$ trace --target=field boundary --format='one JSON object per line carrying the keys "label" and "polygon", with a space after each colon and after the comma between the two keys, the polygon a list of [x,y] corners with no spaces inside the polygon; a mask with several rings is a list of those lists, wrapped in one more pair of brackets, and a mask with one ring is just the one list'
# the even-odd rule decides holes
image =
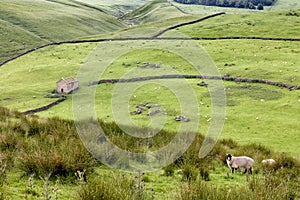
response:
{"label": "field boundary", "polygon": [[151,76],[133,78],[123,79],[106,79],[95,81],[89,83],[89,86],[93,85],[97,85],[107,83],[113,83],[111,84],[118,83],[122,83],[137,82],[150,80],[163,79],[199,79],[218,80],[231,81],[236,82],[257,83],[270,85],[280,87],[286,88],[290,90],[300,90],[300,84],[299,86],[295,86],[291,84],[280,82],[275,82],[270,80],[262,79],[243,78],[231,77],[227,75],[221,76],[213,76],[193,75],[180,75],[176,74],[172,75],[173,74],[169,75]]}
{"label": "field boundary", "polygon": [[167,28],[159,32],[152,37],[155,38],[156,38],[168,31],[184,26],[185,26],[197,23],[214,17],[221,15],[226,14],[225,12],[218,12],[220,13],[216,13],[214,14],[208,15],[199,19],[191,21],[178,24]]}
{"label": "field boundary", "polygon": [[50,46],[56,46],[66,44],[70,44],[91,43],[97,43],[111,41],[128,41],[149,40],[229,40],[227,39],[236,40],[261,40],[282,41],[300,41],[300,38],[285,38],[273,37],[275,38],[269,37],[245,36],[224,36],[222,37],[194,37],[190,38],[178,37],[159,37],[161,38],[155,37],[157,38],[149,37],[125,38],[104,38],[100,39],[78,40],[72,40],[68,41],[54,42],[42,45],[28,50],[22,53],[15,56],[9,58],[1,62],[0,63],[0,67],[1,67],[5,64],[17,59],[30,53]]}
{"label": "field boundary", "polygon": [[40,107],[35,109],[24,111],[26,112],[22,112],[22,114],[29,115],[27,114],[32,114],[43,111],[47,110],[60,103],[66,100],[67,98],[68,97],[64,96],[62,97],[61,97],[57,100],[45,106]]}
{"label": "field boundary", "polygon": [[[296,86],[289,84],[281,82],[276,82],[264,79],[260,79],[244,78],[231,77],[227,75],[221,76],[214,76],[192,75],[185,75],[171,74],[171,75],[149,76],[124,79],[104,79],[96,81],[91,82],[87,85],[90,86],[104,84],[126,83],[135,82],[145,81],[149,80],[166,79],[196,79],[217,80],[230,81],[240,83],[240,82],[251,83],[257,83],[275,86],[283,88],[286,88],[290,90],[300,90],[300,85]],[[64,101],[68,97],[64,96],[57,100],[45,106],[23,112],[22,113],[26,115],[35,113],[47,110],[60,103]]]}

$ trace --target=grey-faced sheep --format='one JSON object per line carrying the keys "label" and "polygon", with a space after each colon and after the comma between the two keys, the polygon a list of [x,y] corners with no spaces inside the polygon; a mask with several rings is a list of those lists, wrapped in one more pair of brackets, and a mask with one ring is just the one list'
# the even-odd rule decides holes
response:
{"label": "grey-faced sheep", "polygon": [[246,156],[239,156],[237,157],[230,154],[226,154],[226,161],[228,166],[232,169],[232,173],[234,173],[234,170],[237,170],[239,168],[245,168],[245,172],[243,173],[249,172],[247,173],[252,174],[252,169],[254,162],[255,161],[251,158]]}
{"label": "grey-faced sheep", "polygon": [[269,165],[270,166],[275,164],[275,160],[273,159],[264,159],[263,161],[262,159],[262,164],[265,165]]}

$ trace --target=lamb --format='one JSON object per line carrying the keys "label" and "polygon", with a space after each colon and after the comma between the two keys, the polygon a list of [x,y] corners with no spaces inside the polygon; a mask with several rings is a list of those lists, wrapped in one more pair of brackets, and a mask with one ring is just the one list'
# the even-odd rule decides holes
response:
{"label": "lamb", "polygon": [[271,158],[272,159],[266,159],[262,160],[262,164],[265,165],[269,165],[270,166],[275,164],[275,160]]}
{"label": "lamb", "polygon": [[236,157],[230,154],[226,154],[226,161],[228,166],[232,169],[232,173],[234,173],[234,170],[237,170],[239,168],[245,168],[245,172],[243,173],[249,172],[247,173],[252,174],[252,169],[254,162],[255,161],[251,158],[246,156],[240,156]]}

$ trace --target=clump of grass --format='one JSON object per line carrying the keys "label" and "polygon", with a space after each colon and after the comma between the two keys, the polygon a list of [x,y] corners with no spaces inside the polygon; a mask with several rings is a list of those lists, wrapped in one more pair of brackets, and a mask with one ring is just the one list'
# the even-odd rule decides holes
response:
{"label": "clump of grass", "polygon": [[167,176],[173,176],[174,174],[174,165],[172,164],[168,165],[167,166],[163,168],[164,171],[164,175]]}
{"label": "clump of grass", "polygon": [[27,194],[31,194],[33,196],[39,196],[39,195],[35,188],[37,187],[34,185],[34,178],[35,174],[31,174],[28,179],[27,187],[26,192]]}
{"label": "clump of grass", "polygon": [[38,175],[42,175],[51,172],[55,176],[59,176],[63,178],[69,178],[74,180],[76,171],[81,170],[79,171],[87,170],[88,173],[90,173],[94,164],[93,160],[84,147],[79,141],[63,141],[59,144],[55,144],[49,137],[43,136],[50,141],[46,142],[41,139],[38,140],[38,142],[26,143],[24,151],[21,154],[19,158],[19,163],[18,167],[24,171],[28,174],[36,173]]}
{"label": "clump of grass", "polygon": [[200,199],[209,199],[213,200],[226,199],[243,199],[247,200],[254,199],[273,199],[277,200],[286,199],[295,199],[297,196],[297,187],[293,186],[289,180],[285,179],[282,180],[281,178],[274,175],[270,175],[269,177],[261,178],[254,176],[250,177],[247,183],[243,185],[236,187],[224,188],[226,187],[219,187],[215,185],[209,185],[205,182],[201,180],[192,181],[182,185],[180,188],[176,198],[181,200]]}
{"label": "clump of grass", "polygon": [[205,167],[201,167],[200,170],[200,175],[203,180],[208,181],[210,180],[209,175],[209,170]]}
{"label": "clump of grass", "polygon": [[[3,162],[1,157],[0,158],[0,199],[5,199],[4,196],[4,191],[3,187],[5,184],[7,180],[7,164],[4,160]],[[1,156],[1,153],[0,155]]]}
{"label": "clump of grass", "polygon": [[232,149],[238,146],[237,142],[230,138],[228,139],[222,139],[218,142],[221,144],[228,147],[228,148]]}
{"label": "clump of grass", "polygon": [[78,193],[79,198],[83,200],[100,199],[108,199],[117,200],[121,199],[123,200],[142,199],[146,199],[143,183],[141,179],[141,173],[139,173],[135,176],[131,176],[127,174],[110,173],[112,174],[106,175],[102,174],[98,176],[91,178],[87,180],[86,184],[82,185]]}
{"label": "clump of grass", "polygon": [[53,176],[59,176],[65,179],[75,180],[75,172],[86,170],[87,174],[91,172],[95,162],[78,137],[75,128],[71,122],[66,120],[62,120],[58,118],[51,118],[48,122],[32,121],[27,123],[33,123],[36,131],[25,139],[24,140],[23,148],[20,150],[18,160],[18,167],[22,170],[29,174],[35,173],[38,176],[42,176],[47,173],[51,172]]}
{"label": "clump of grass", "polygon": [[186,163],[186,164],[182,166],[182,171],[183,175],[182,180],[185,181],[194,181],[196,180],[198,175],[199,175],[199,172],[196,167],[188,163]]}

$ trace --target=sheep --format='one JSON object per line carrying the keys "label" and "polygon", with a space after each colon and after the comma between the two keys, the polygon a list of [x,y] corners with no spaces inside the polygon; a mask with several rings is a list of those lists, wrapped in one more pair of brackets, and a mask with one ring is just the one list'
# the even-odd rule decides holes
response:
{"label": "sheep", "polygon": [[271,166],[275,164],[275,160],[271,158],[272,159],[266,159],[262,160],[262,163],[263,165],[267,165]]}
{"label": "sheep", "polygon": [[234,173],[234,170],[237,170],[239,168],[245,168],[245,174],[248,171],[249,174],[252,174],[252,169],[254,162],[255,161],[251,158],[246,156],[240,156],[236,157],[230,154],[226,154],[226,161],[229,168],[232,169],[232,173]]}

